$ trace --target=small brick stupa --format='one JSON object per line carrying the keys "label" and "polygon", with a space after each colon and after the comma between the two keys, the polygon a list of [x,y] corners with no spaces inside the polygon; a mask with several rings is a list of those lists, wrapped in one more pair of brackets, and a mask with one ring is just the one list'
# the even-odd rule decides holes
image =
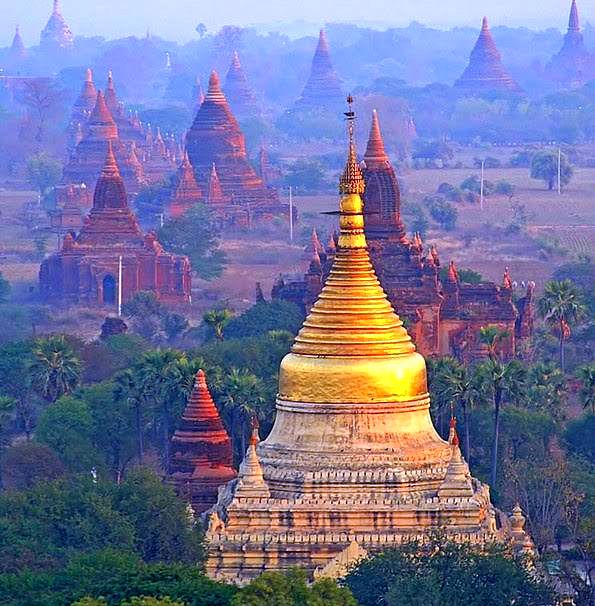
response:
{"label": "small brick stupa", "polygon": [[321,28],[317,47],[313,59],[309,78],[300,97],[294,107],[307,109],[324,108],[334,109],[343,103],[344,97],[341,87],[341,82],[335,71],[331,60],[329,46],[326,36],[325,31]]}
{"label": "small brick stupa", "polygon": [[53,0],[53,11],[46,25],[41,34],[40,41],[40,47],[42,51],[53,53],[57,51],[70,50],[73,46],[74,37],[61,12],[59,0]]}
{"label": "small brick stupa", "polygon": [[204,201],[204,195],[195,178],[193,169],[190,163],[187,152],[185,153],[181,164],[173,181],[173,188],[172,197],[168,206],[168,213],[170,217],[175,218],[182,215],[194,205],[200,202]]}
{"label": "small brick stupa", "polygon": [[583,35],[581,31],[577,5],[576,0],[572,0],[567,31],[562,48],[551,60],[547,67],[547,76],[561,87],[570,88],[578,88],[595,77],[595,55],[588,52],[584,44]]}
{"label": "small brick stupa", "polygon": [[521,88],[510,75],[502,63],[500,53],[497,48],[489,27],[487,17],[483,17],[481,32],[471,53],[468,65],[460,78],[455,82],[455,86],[474,92],[479,92],[489,90],[504,90],[521,92]]}
{"label": "small brick stupa", "polygon": [[106,104],[102,92],[98,91],[95,105],[88,121],[84,129],[82,140],[77,144],[68,163],[64,168],[63,179],[64,184],[79,184],[83,183],[89,188],[94,189],[102,169],[108,143],[110,143],[119,165],[121,169],[121,173],[129,193],[137,193],[143,180],[143,171],[141,165],[131,161],[130,150],[120,141],[118,128]]}
{"label": "small brick stupa", "polygon": [[177,428],[171,440],[169,479],[179,495],[188,499],[196,513],[202,513],[217,503],[218,488],[238,476],[232,465],[232,444],[208,388],[204,371],[198,370],[192,392]]}
{"label": "small brick stupa", "polygon": [[224,91],[226,97],[235,115],[241,118],[252,117],[260,115],[260,109],[256,100],[256,97],[248,82],[237,51],[234,51],[229,69],[226,76]]}
{"label": "small brick stupa", "polygon": [[17,63],[23,60],[27,57],[27,51],[21,35],[19,26],[17,25],[15,29],[15,33],[13,39],[9,52],[9,60],[13,63]]}
{"label": "small brick stupa", "polygon": [[112,142],[108,141],[104,165],[94,193],[93,206],[76,238],[70,232],[64,238],[61,250],[43,261],[39,273],[41,295],[48,301],[106,305],[116,305],[118,300],[119,259],[122,258],[122,280],[121,284],[122,302],[128,301],[138,291],[151,291],[161,300],[181,303],[189,301],[191,293],[191,270],[188,258],[165,252],[153,233],[143,234],[128,204],[124,180],[120,174],[112,148]]}
{"label": "small brick stupa", "polygon": [[187,151],[199,185],[207,192],[209,176],[214,164],[224,194],[232,204],[249,205],[256,213],[258,206],[279,205],[278,195],[276,191],[266,187],[251,165],[247,156],[244,136],[221,89],[219,78],[216,72],[211,73],[208,92],[187,135]]}

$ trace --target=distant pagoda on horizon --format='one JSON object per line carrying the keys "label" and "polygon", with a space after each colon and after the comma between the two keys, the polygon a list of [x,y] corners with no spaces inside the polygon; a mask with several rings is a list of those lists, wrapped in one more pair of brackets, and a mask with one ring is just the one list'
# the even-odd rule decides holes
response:
{"label": "distant pagoda on horizon", "polygon": [[52,52],[70,50],[74,44],[74,37],[61,12],[60,7],[60,0],[53,0],[53,11],[45,27],[41,32],[40,43],[41,49],[47,52]]}
{"label": "distant pagoda on horizon", "polygon": [[578,88],[595,77],[595,55],[586,50],[580,24],[576,0],[572,0],[567,31],[564,37],[563,45],[559,52],[553,56],[546,68],[546,72],[549,78],[561,87]]}
{"label": "distant pagoda on horizon", "polygon": [[479,36],[471,53],[467,67],[461,76],[455,83],[455,87],[468,90],[472,92],[481,92],[489,90],[504,90],[514,92],[522,92],[521,88],[508,72],[502,63],[501,56],[489,28],[487,17],[483,16],[482,26]]}
{"label": "distant pagoda on horizon", "polygon": [[238,52],[234,51],[229,69],[226,76],[225,85],[223,89],[227,100],[232,108],[235,115],[241,118],[258,116],[261,112],[256,99],[254,92],[250,86],[240,60]]}
{"label": "distant pagoda on horizon", "polygon": [[9,54],[10,59],[12,63],[23,61],[27,56],[27,50],[21,35],[20,29],[18,25],[15,28],[15,33],[10,47]]}
{"label": "distant pagoda on horizon", "polygon": [[341,82],[333,66],[330,54],[330,50],[325,30],[321,28],[318,42],[312,62],[310,75],[301,95],[295,103],[295,109],[304,109],[327,108],[335,111],[344,101]]}

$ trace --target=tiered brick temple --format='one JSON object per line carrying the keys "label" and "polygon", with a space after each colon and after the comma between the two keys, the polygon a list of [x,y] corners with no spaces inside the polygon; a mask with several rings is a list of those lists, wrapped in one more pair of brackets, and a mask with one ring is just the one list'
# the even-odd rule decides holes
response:
{"label": "tiered brick temple", "polygon": [[83,137],[83,125],[86,125],[97,102],[97,91],[94,83],[92,70],[88,68],[85,74],[85,79],[80,93],[73,106],[69,125],[67,130],[68,144],[68,150],[71,154]]}
{"label": "tiered brick temple", "polygon": [[351,142],[347,164],[341,179],[338,246],[327,281],[280,367],[276,420],[267,440],[259,442],[256,428],[236,479],[221,490],[216,506],[206,513],[208,554],[206,569],[210,577],[244,583],[266,570],[302,566],[313,576],[340,576],[357,557],[414,539],[423,539],[431,529],[440,529],[455,540],[480,544],[513,538],[510,520],[491,505],[489,487],[472,477],[459,449],[454,425],[449,442],[441,440],[430,419],[425,362],[389,302],[373,270],[364,233],[363,200],[364,183]]}
{"label": "tiered brick temple", "polygon": [[68,50],[73,47],[74,38],[72,32],[66,22],[60,10],[60,4],[59,0],[53,0],[53,11],[46,25],[41,34],[40,41],[40,47],[42,51],[52,53],[59,51]]}
{"label": "tiered brick temple", "polygon": [[497,48],[489,27],[487,17],[483,17],[482,26],[479,36],[471,53],[468,65],[459,79],[455,82],[455,86],[474,92],[480,92],[488,90],[505,90],[518,92],[522,90],[503,65],[500,53]]}
{"label": "tiered brick temple", "polygon": [[39,273],[41,295],[48,301],[106,305],[115,305],[118,299],[120,264],[121,257],[122,279],[121,283],[122,303],[127,301],[138,291],[151,291],[161,300],[181,303],[189,301],[191,294],[191,270],[188,258],[165,252],[153,233],[143,234],[128,204],[124,181],[118,169],[111,142],[108,141],[104,165],[94,193],[93,206],[78,235],[67,234],[64,238],[61,250],[43,261]]}
{"label": "tiered brick temple", "polygon": [[325,108],[333,110],[344,102],[344,97],[341,86],[341,82],[332,64],[329,46],[325,31],[321,28],[318,42],[312,62],[310,75],[301,95],[295,103],[295,109],[310,109]]}
{"label": "tiered brick temple", "polygon": [[[485,356],[488,352],[479,340],[480,327],[495,326],[507,331],[508,335],[501,343],[502,355],[509,356],[515,352],[516,340],[528,337],[532,326],[532,304],[516,309],[512,300],[512,283],[507,272],[501,286],[488,282],[468,284],[461,281],[453,261],[449,266],[448,279],[443,283],[440,278],[440,261],[436,246],[426,248],[418,234],[409,240],[402,220],[400,190],[395,172],[385,151],[377,114],[374,112],[362,169],[367,189],[363,195],[366,212],[366,235],[370,255],[380,282],[397,312],[410,323],[412,336],[419,351],[425,355],[454,355],[465,361]],[[298,281],[281,276],[273,287],[272,296],[289,300],[308,310],[321,291],[335,258],[336,242],[332,239],[326,249],[318,243],[316,253],[310,252],[311,262],[304,279]]]}
{"label": "tiered brick temple", "polygon": [[102,92],[98,91],[95,104],[88,121],[83,131],[83,138],[76,146],[63,172],[63,184],[84,184],[93,190],[101,173],[109,141],[117,160],[128,191],[131,195],[137,192],[144,180],[143,167],[131,157],[130,149],[125,146],[120,139],[118,128],[106,103]]}
{"label": "tiered brick temple", "polygon": [[171,441],[169,478],[178,494],[188,500],[196,513],[204,512],[216,503],[219,487],[236,478],[237,473],[232,464],[233,455],[232,444],[208,388],[204,371],[199,370],[196,376],[194,386],[185,409]]}
{"label": "tiered brick temple", "polygon": [[214,71],[210,76],[208,92],[187,135],[187,150],[199,186],[205,191],[209,192],[209,182],[214,165],[226,204],[243,209],[254,218],[288,212],[287,206],[280,204],[277,192],[264,184],[251,165],[246,152],[245,139],[221,89],[218,74]]}
{"label": "tiered brick temple", "polygon": [[243,118],[259,116],[261,112],[254,93],[249,84],[239,58],[238,51],[233,51],[232,60],[226,76],[224,91],[226,97],[233,111],[234,115],[241,119]]}
{"label": "tiered brick temple", "polygon": [[173,186],[172,197],[168,205],[168,213],[170,217],[175,218],[181,216],[195,204],[205,201],[205,197],[195,178],[193,169],[189,160],[188,154],[184,153],[182,162],[173,181]]}
{"label": "tiered brick temple", "polygon": [[586,50],[581,30],[576,0],[572,0],[567,31],[561,50],[552,58],[546,69],[549,78],[555,82],[561,87],[568,88],[579,88],[588,81],[595,78],[595,55]]}

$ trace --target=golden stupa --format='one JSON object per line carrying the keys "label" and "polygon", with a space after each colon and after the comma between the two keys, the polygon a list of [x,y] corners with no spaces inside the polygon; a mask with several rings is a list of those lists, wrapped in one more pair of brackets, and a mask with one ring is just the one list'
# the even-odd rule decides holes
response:
{"label": "golden stupa", "polygon": [[208,551],[207,573],[214,578],[243,583],[266,570],[303,566],[313,575],[340,576],[351,562],[367,553],[423,536],[430,528],[440,528],[458,540],[483,543],[503,539],[511,527],[507,519],[491,505],[488,487],[470,476],[468,467],[461,455],[453,424],[449,441],[442,440],[431,423],[425,362],[385,295],[374,272],[365,240],[362,196],[364,183],[357,160],[353,136],[353,113],[350,108],[347,114],[350,135],[348,160],[340,182],[339,240],[332,267],[324,287],[280,368],[276,419],[270,435],[260,444],[256,428],[237,479],[220,489],[218,502],[206,515]]}

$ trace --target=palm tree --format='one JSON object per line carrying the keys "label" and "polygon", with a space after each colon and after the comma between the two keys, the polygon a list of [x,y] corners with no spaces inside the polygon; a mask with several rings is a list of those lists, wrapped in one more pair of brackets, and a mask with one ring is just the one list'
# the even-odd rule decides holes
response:
{"label": "palm tree", "polygon": [[569,339],[571,332],[571,327],[581,321],[586,315],[586,309],[580,289],[569,278],[561,281],[548,281],[545,286],[544,293],[538,302],[538,311],[541,316],[554,332],[558,334],[559,344],[559,363],[563,373],[565,369],[565,342]]}
{"label": "palm tree", "polygon": [[[0,396],[0,451],[10,444],[10,426],[14,418],[14,413],[16,405],[15,399],[7,396]],[[2,475],[0,470],[0,490],[3,486]]]}
{"label": "palm tree", "polygon": [[443,364],[435,368],[436,376],[436,389],[440,391],[443,399],[451,404],[452,407],[457,406],[461,409],[463,417],[465,432],[464,440],[465,442],[465,456],[469,464],[470,460],[470,429],[469,414],[470,410],[475,404],[479,397],[476,378],[466,367],[453,358],[445,358]]}
{"label": "palm tree", "polygon": [[595,415],[595,364],[587,364],[580,367],[577,371],[577,376],[581,382],[581,386],[579,392],[579,396],[584,408],[590,408]]}
{"label": "palm tree", "polygon": [[143,465],[144,453],[145,414],[147,403],[147,399],[143,391],[139,385],[135,374],[132,369],[127,369],[116,375],[115,382],[114,395],[116,399],[121,400],[125,399],[134,412],[137,447],[137,456],[139,465]]}
{"label": "palm tree", "polygon": [[506,400],[514,401],[523,390],[525,382],[525,370],[522,364],[515,360],[505,363],[490,358],[477,367],[478,379],[488,391],[494,407],[494,421],[491,470],[491,485],[493,489],[496,487],[498,456],[499,435],[500,431],[501,409]]}
{"label": "palm tree", "polygon": [[246,437],[250,421],[254,416],[261,417],[263,412],[262,408],[266,400],[264,393],[262,382],[257,376],[245,369],[232,368],[223,381],[221,403],[225,412],[229,415],[233,443],[236,456],[236,460],[242,460],[246,450]]}
{"label": "palm tree", "polygon": [[229,322],[233,316],[232,310],[227,309],[217,309],[206,312],[203,316],[204,323],[211,327],[213,330],[217,340],[224,340],[224,335],[223,331],[225,327]]}
{"label": "palm tree", "polygon": [[81,378],[82,364],[72,348],[66,341],[63,335],[56,335],[36,340],[32,352],[35,358],[30,367],[30,372],[33,386],[44,399],[52,403],[62,396],[70,393],[79,385]]}
{"label": "palm tree", "polygon": [[481,327],[479,333],[479,341],[485,345],[487,349],[489,358],[493,360],[498,359],[498,348],[502,341],[509,336],[509,332],[492,325]]}

